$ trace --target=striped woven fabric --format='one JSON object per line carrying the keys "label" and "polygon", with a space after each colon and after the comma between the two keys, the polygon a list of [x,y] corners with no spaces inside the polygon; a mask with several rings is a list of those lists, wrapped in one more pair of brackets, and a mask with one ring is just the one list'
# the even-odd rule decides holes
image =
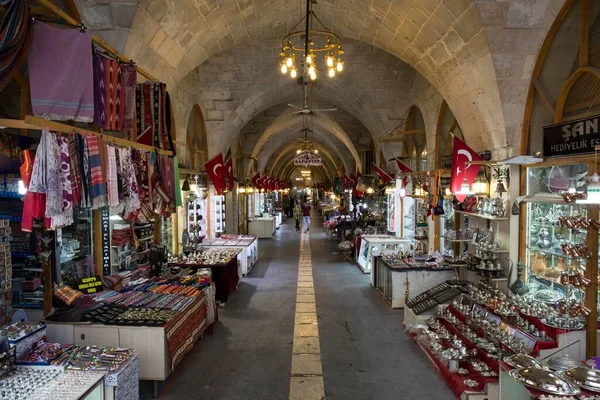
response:
{"label": "striped woven fabric", "polygon": [[102,170],[100,154],[100,146],[105,144],[95,136],[90,136],[86,137],[89,154],[89,165],[92,189],[92,209],[96,209],[106,205],[106,193],[105,182]]}
{"label": "striped woven fabric", "polygon": [[28,10],[27,0],[0,0],[0,6],[8,6],[8,11],[1,23],[0,28],[0,91],[2,91],[13,75],[21,63],[31,42],[33,23]]}

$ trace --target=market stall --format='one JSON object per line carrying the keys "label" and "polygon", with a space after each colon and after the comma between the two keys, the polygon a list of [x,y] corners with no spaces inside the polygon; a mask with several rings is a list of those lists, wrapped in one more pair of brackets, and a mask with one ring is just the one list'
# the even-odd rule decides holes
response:
{"label": "market stall", "polygon": [[357,262],[359,266],[364,273],[371,273],[373,265],[373,258],[374,254],[378,255],[380,252],[393,251],[397,252],[402,250],[404,251],[409,250],[413,240],[404,239],[389,235],[361,235],[360,240],[357,244],[358,252]]}
{"label": "market stall", "polygon": [[240,276],[248,274],[258,260],[258,240],[257,236],[251,235],[223,235],[217,239],[205,239],[200,246],[208,248],[212,247],[221,248],[232,248],[241,249],[241,251],[238,255],[238,259],[240,268]]}
{"label": "market stall", "polygon": [[256,236],[259,238],[271,238],[276,230],[276,219],[273,217],[264,216],[262,217],[255,217],[248,221],[248,234]]}

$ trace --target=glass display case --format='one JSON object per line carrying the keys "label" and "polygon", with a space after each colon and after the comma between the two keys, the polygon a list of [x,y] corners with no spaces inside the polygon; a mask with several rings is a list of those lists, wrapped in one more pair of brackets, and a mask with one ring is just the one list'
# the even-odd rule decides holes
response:
{"label": "glass display case", "polygon": [[440,230],[439,234],[440,242],[439,249],[442,254],[454,257],[454,247],[453,243],[446,239],[446,232],[451,231],[455,229],[455,211],[453,207],[451,198],[443,198],[443,205],[444,213],[441,217],[441,223],[439,224]]}
{"label": "glass display case", "polygon": [[415,210],[416,206],[415,203],[415,199],[411,197],[404,197],[402,200],[402,237],[407,239],[414,240],[415,232],[415,218],[416,214]]}
{"label": "glass display case", "polygon": [[56,281],[65,283],[71,285],[75,285],[78,279],[95,275],[93,255],[93,246],[92,211],[88,209],[83,209],[75,208],[73,211],[74,223],[64,228],[56,230],[58,259],[56,275]]}
{"label": "glass display case", "polygon": [[565,166],[553,166],[529,168],[527,175],[526,224],[525,247],[526,279],[531,295],[537,300],[549,303],[553,303],[563,299],[568,299],[579,302],[584,300],[585,291],[581,288],[571,284],[564,275],[584,275],[588,261],[587,246],[588,228],[572,222],[588,219],[589,204],[566,203],[560,193],[580,190],[585,184],[584,178],[589,170],[586,163]]}
{"label": "glass display case", "polygon": [[226,230],[226,217],[225,212],[226,208],[225,201],[225,196],[221,195],[212,196],[213,201],[213,208],[215,216],[215,233],[224,233]]}

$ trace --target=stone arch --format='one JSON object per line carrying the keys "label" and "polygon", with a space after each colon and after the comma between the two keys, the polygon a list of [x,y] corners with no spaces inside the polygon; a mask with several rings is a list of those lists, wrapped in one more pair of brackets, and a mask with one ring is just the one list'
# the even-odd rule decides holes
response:
{"label": "stone arch", "polygon": [[199,106],[195,105],[192,109],[188,118],[186,141],[183,143],[177,142],[180,148],[182,144],[184,148],[183,152],[179,151],[178,154],[185,154],[185,162],[189,163],[188,167],[193,170],[198,171],[204,168],[204,164],[208,161],[208,142],[206,130],[206,126],[202,112]]}
{"label": "stone arch", "polygon": [[453,146],[453,136],[455,135],[461,140],[465,141],[462,132],[454,114],[445,101],[441,104],[440,111],[439,110],[435,142],[435,168],[438,169],[444,168],[444,158],[452,154]]}
{"label": "stone arch", "polygon": [[[254,148],[251,155],[252,158],[257,158],[260,152],[267,142],[277,135],[292,129],[301,129],[303,126],[302,118],[289,114],[278,117],[261,136]],[[334,135],[348,150],[352,155],[357,165],[363,165],[354,144],[337,122],[328,117],[326,117],[318,114],[312,117],[313,126],[321,129]]]}

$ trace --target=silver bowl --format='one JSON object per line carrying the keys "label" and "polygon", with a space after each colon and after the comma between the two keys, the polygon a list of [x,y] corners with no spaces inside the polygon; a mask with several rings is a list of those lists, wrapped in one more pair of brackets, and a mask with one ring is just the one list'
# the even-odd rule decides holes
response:
{"label": "silver bowl", "polygon": [[534,358],[528,355],[524,354],[518,354],[504,358],[504,362],[510,366],[519,369],[519,368],[536,367],[541,368],[542,366],[540,362]]}
{"label": "silver bowl", "polygon": [[581,366],[581,362],[572,358],[566,354],[561,356],[555,356],[549,359],[545,362],[546,366],[553,370],[558,372],[567,370],[576,367]]}
{"label": "silver bowl", "polygon": [[595,392],[600,393],[600,370],[591,369],[583,366],[580,366],[569,369],[562,373],[562,376],[569,380],[573,382],[578,386],[584,389]]}
{"label": "silver bowl", "polygon": [[559,395],[572,396],[580,394],[581,390],[574,384],[554,373],[541,368],[531,367],[533,368],[512,369],[514,370],[509,371],[509,375],[519,382],[527,386],[543,392]]}

